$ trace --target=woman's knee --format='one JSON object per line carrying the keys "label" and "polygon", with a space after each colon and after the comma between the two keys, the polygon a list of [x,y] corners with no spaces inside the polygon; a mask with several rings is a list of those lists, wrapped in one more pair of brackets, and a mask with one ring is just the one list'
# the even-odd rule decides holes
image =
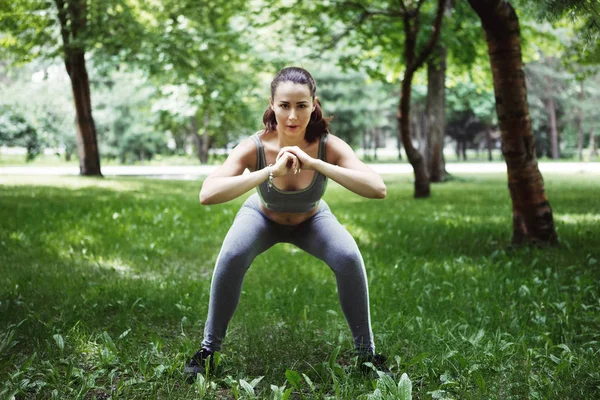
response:
{"label": "woman's knee", "polygon": [[223,248],[219,254],[216,265],[217,274],[245,273],[249,267],[254,257],[254,255],[249,251],[240,246],[230,246],[232,247]]}
{"label": "woman's knee", "polygon": [[329,261],[329,265],[335,273],[347,273],[345,274],[360,272],[362,275],[363,265],[363,260],[361,254],[356,246],[337,246],[331,250],[328,256]]}

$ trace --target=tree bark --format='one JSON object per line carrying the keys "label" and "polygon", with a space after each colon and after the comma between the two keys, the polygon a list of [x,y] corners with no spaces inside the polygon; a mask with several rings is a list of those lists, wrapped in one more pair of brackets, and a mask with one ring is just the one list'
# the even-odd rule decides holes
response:
{"label": "tree bark", "polygon": [[444,181],[446,177],[445,165],[443,157],[445,118],[445,84],[446,62],[446,49],[439,44],[436,49],[436,57],[431,57],[427,64],[427,77],[428,81],[427,96],[427,102],[425,115],[426,127],[426,154],[427,165],[430,181],[438,183]]}
{"label": "tree bark", "polygon": [[578,157],[579,161],[583,161],[583,144],[584,140],[583,119],[583,114],[582,107],[584,99],[584,80],[580,80],[580,91],[578,95],[579,101],[579,107],[577,111],[577,116],[578,138],[578,144],[577,148],[578,152]]}
{"label": "tree bark", "polygon": [[590,140],[589,144],[590,150],[590,157],[597,157],[598,155],[598,147],[595,134],[594,133],[593,129],[591,130],[590,131]]}
{"label": "tree bark", "polygon": [[550,204],[545,193],[543,178],[539,170],[535,152],[534,142],[528,108],[526,84],[523,69],[518,16],[512,6],[503,0],[468,0],[471,6],[480,17],[488,46],[496,100],[496,109],[502,137],[502,153],[507,164],[508,182],[513,211],[513,244],[518,245],[528,242],[540,245],[552,245],[558,243]]}
{"label": "tree bark", "polygon": [[560,158],[558,142],[558,134],[556,116],[556,109],[553,97],[549,95],[546,105],[549,117],[550,123],[550,132],[551,152],[551,156],[553,160],[557,160]]}
{"label": "tree bark", "polygon": [[78,38],[85,28],[87,20],[86,2],[73,0],[67,3],[63,0],[55,0],[58,10],[58,15],[61,26],[61,34],[63,42],[63,48],[65,67],[70,78],[76,114],[77,136],[77,146],[80,168],[80,175],[89,176],[101,176],[100,160],[97,141],[97,134],[92,114],[92,109],[89,80],[85,60],[85,49],[81,43],[77,43]]}

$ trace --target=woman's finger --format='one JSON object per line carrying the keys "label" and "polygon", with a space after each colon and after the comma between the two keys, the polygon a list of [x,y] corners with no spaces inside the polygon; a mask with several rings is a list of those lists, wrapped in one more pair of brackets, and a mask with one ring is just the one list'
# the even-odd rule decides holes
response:
{"label": "woman's finger", "polygon": [[290,153],[291,154],[288,150],[291,148],[288,146],[285,147],[283,147],[279,152],[276,158],[276,162],[280,158],[286,153]]}

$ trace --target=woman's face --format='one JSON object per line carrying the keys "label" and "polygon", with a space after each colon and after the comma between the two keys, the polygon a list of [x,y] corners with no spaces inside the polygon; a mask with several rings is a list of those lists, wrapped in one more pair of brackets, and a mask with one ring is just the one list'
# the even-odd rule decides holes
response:
{"label": "woman's face", "polygon": [[277,129],[280,134],[293,137],[304,137],[310,117],[316,106],[316,97],[313,99],[308,85],[295,83],[287,81],[279,84],[275,91],[274,98],[271,99],[271,107],[275,114],[277,125]]}

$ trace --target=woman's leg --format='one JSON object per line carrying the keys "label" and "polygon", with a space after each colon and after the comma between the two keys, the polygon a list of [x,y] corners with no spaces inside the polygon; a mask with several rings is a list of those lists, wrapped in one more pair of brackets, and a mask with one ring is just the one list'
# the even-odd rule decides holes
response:
{"label": "woman's leg", "polygon": [[374,345],[370,319],[368,286],[366,272],[363,260],[355,241],[349,233],[338,221],[325,202],[321,201],[320,208],[317,214],[312,218],[300,225],[292,243],[318,258],[326,262],[335,274],[341,307],[352,333],[357,354],[363,356],[374,354]]}
{"label": "woman's leg", "polygon": [[225,238],[218,256],[211,283],[209,307],[207,320],[205,326],[202,347],[213,352],[220,350],[229,323],[239,302],[244,276],[254,258],[277,242],[275,233],[270,222],[258,211],[257,200],[254,196],[246,201],[236,216],[234,221]]}

